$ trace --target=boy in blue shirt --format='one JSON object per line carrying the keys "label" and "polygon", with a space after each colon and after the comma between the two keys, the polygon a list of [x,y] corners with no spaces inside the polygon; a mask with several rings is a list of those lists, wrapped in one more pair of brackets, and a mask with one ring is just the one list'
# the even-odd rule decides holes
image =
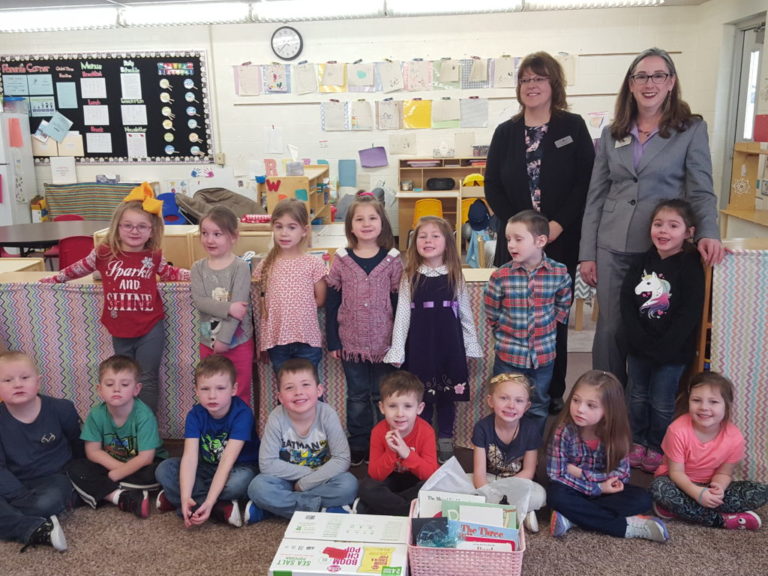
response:
{"label": "boy in blue shirt", "polygon": [[40,376],[32,360],[24,353],[11,351],[0,354],[0,460],[0,539],[21,541],[25,544],[23,550],[32,545],[49,545],[60,551],[67,550],[66,539],[56,515],[72,506],[74,498],[73,489],[63,469],[73,456],[83,457],[83,445],[80,439],[80,420],[73,404],[68,400],[39,395]]}
{"label": "boy in blue shirt", "polygon": [[557,324],[567,324],[571,301],[571,281],[566,266],[547,257],[543,251],[549,240],[550,228],[548,219],[536,210],[526,210],[516,214],[509,219],[505,228],[506,242],[512,260],[494,271],[487,285],[484,299],[486,316],[495,337],[495,356],[493,376],[504,373],[521,373],[528,377],[532,385],[531,406],[524,417],[536,422],[542,437],[549,410],[549,385],[552,378],[556,349]]}
{"label": "boy in blue shirt", "polygon": [[192,408],[186,417],[184,450],[181,458],[171,458],[161,463],[156,472],[157,481],[164,487],[157,499],[158,511],[179,510],[186,527],[200,526],[209,519],[239,527],[243,523],[238,501],[245,498],[247,487],[257,472],[259,440],[255,430],[255,421],[252,411],[236,394],[236,371],[232,362],[226,357],[214,354],[200,361],[195,372],[195,390],[199,404]]}
{"label": "boy in blue shirt", "polygon": [[150,509],[148,489],[155,486],[154,472],[158,462],[167,456],[160,437],[156,418],[152,410],[137,397],[142,387],[138,381],[140,370],[135,361],[125,356],[115,355],[103,361],[99,367],[98,392],[102,402],[90,409],[80,437],[85,443],[86,459],[73,460],[67,469],[71,482],[84,501],[93,508],[105,501],[117,505],[122,511],[134,513],[138,518],[148,518]]}

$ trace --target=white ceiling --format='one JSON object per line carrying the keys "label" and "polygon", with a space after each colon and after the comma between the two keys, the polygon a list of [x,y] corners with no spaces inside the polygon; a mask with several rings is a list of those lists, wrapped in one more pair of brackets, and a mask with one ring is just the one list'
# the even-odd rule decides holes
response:
{"label": "white ceiling", "polygon": [[[182,0],[0,0],[0,10],[9,9],[38,9],[91,6],[120,6],[138,4],[167,4],[178,3]],[[709,0],[665,0],[664,6],[700,5]],[[219,2],[228,0],[183,0],[187,2]]]}

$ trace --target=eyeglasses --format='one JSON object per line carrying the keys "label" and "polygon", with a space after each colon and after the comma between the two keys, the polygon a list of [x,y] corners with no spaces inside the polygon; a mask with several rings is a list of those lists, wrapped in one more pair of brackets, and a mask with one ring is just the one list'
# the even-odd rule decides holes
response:
{"label": "eyeglasses", "polygon": [[654,84],[662,84],[672,75],[668,73],[656,72],[651,75],[642,72],[629,76],[634,83],[643,84],[647,83],[650,78]]}
{"label": "eyeglasses", "polygon": [[519,78],[519,83],[525,85],[531,83],[537,85],[549,81],[549,77],[533,76],[535,77],[523,78]]}
{"label": "eyeglasses", "polygon": [[143,234],[151,231],[152,227],[151,225],[141,224],[137,225],[133,225],[128,223],[119,223],[119,228],[124,231],[129,232],[137,231]]}

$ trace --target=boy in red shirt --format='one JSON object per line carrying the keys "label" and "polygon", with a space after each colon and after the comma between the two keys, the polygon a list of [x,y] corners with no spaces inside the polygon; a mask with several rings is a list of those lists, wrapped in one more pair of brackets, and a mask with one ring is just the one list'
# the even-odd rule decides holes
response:
{"label": "boy in red shirt", "polygon": [[370,460],[367,477],[359,483],[359,497],[353,505],[355,513],[408,516],[411,500],[416,497],[423,483],[438,469],[435,434],[431,426],[424,420],[418,417],[424,407],[423,397],[424,386],[415,375],[403,370],[393,372],[384,378],[380,386],[380,397],[379,408],[385,418],[372,429],[370,447]]}

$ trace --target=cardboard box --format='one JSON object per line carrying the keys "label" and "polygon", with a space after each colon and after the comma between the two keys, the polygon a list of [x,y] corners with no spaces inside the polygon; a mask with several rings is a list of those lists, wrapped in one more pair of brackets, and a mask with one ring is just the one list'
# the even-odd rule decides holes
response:
{"label": "cardboard box", "polygon": [[311,512],[301,512],[297,511],[293,515],[284,535],[286,539],[320,540],[365,542],[380,544],[407,544],[409,531],[409,517],[368,515],[360,514],[338,514]]}
{"label": "cardboard box", "polygon": [[281,543],[269,569],[269,576],[292,576],[361,575],[407,576],[407,546],[403,544],[383,544],[352,542],[317,540],[301,540],[285,538]]}

